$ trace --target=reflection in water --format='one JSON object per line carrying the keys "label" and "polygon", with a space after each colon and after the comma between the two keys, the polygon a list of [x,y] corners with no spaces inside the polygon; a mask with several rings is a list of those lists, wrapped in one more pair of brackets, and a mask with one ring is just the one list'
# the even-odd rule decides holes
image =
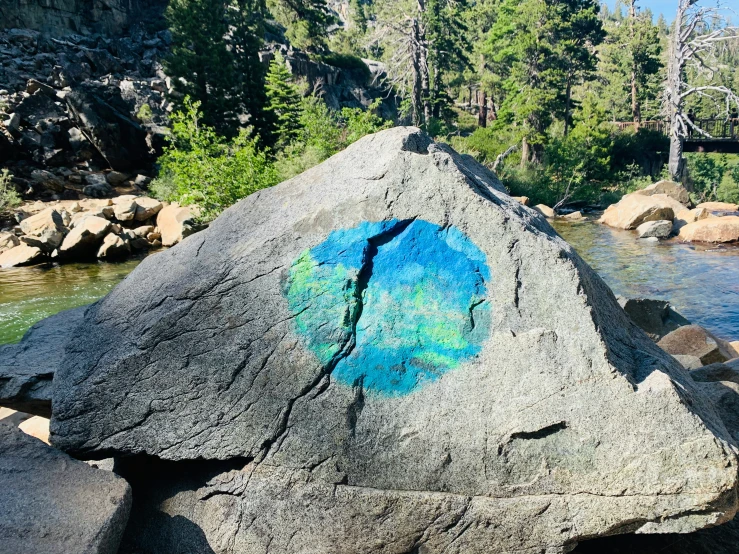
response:
{"label": "reflection in water", "polygon": [[38,321],[63,310],[76,307],[93,302],[106,294],[141,262],[139,258],[120,263],[106,263],[98,262],[5,269],[0,269],[0,344],[18,341],[29,327]]}
{"label": "reflection in water", "polygon": [[617,230],[595,222],[573,223],[557,220],[552,225],[599,274],[617,295],[668,300],[683,316],[720,336],[731,340],[739,339],[739,247],[692,244],[686,244],[673,239],[655,244],[637,239],[636,232]]}

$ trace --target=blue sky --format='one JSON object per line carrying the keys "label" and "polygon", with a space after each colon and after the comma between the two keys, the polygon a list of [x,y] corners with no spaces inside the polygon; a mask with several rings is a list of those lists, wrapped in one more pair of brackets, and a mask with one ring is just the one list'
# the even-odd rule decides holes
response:
{"label": "blue sky", "polygon": [[[649,8],[654,14],[655,20],[661,12],[665,18],[668,22],[673,20],[677,7],[677,0],[641,0],[636,3],[642,9]],[[605,0],[605,3],[608,5],[609,9],[614,9],[617,0]]]}

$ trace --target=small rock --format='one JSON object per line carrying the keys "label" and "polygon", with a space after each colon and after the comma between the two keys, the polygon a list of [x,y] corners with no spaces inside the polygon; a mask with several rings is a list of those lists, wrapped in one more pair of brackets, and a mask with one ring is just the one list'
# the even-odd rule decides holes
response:
{"label": "small rock", "polygon": [[151,225],[146,225],[133,229],[133,233],[138,237],[143,237],[145,238],[154,231],[155,227]]}
{"label": "small rock", "polygon": [[684,369],[690,370],[694,370],[703,367],[702,361],[698,357],[690,355],[673,355],[674,358],[682,365]]}
{"label": "small rock", "polygon": [[634,323],[646,333],[652,340],[656,341],[682,326],[691,325],[689,321],[673,309],[667,301],[642,298],[630,299],[619,297],[618,302]]}
{"label": "small rock", "polygon": [[639,238],[648,238],[652,237],[657,238],[667,238],[671,234],[673,225],[671,220],[659,220],[657,221],[650,221],[643,223],[637,227],[636,231],[637,231]]}
{"label": "small rock", "polygon": [[66,230],[64,224],[63,218],[59,212],[53,208],[47,208],[39,213],[23,220],[20,224],[21,230],[28,236],[37,239],[39,246],[50,252],[61,244]]}
{"label": "small rock", "polygon": [[575,211],[570,213],[563,216],[565,219],[572,220],[580,220],[584,219],[583,215],[581,211]]}
{"label": "small rock", "polygon": [[49,445],[49,436],[50,432],[49,427],[50,420],[47,418],[39,416],[32,416],[17,427],[26,434],[39,440]]}
{"label": "small rock", "polygon": [[116,171],[112,171],[106,174],[106,179],[109,184],[113,186],[119,186],[129,178],[126,174]]}
{"label": "small rock", "polygon": [[43,252],[40,248],[23,244],[5,251],[0,256],[0,268],[8,268],[32,264],[38,262],[42,256]]}
{"label": "small rock", "polygon": [[129,255],[131,250],[129,243],[119,236],[113,233],[109,233],[105,238],[96,256],[101,259],[114,259],[123,257]]}
{"label": "small rock", "polygon": [[696,208],[702,208],[710,212],[735,212],[739,211],[739,205],[734,203],[716,202],[705,202],[697,205]]}
{"label": "small rock", "polygon": [[716,337],[698,325],[693,324],[680,327],[663,337],[657,344],[670,355],[690,355],[698,357],[703,365],[726,361],[738,357],[739,353],[734,350],[729,343]]}
{"label": "small rock", "polygon": [[543,204],[540,204],[533,207],[534,210],[538,212],[546,218],[551,219],[555,217],[556,215],[553,209]]}
{"label": "small rock", "polygon": [[144,188],[148,187],[149,183],[151,182],[151,178],[147,176],[140,174],[139,173],[134,180],[134,184],[139,187]]}
{"label": "small rock", "polygon": [[0,253],[10,249],[20,244],[20,242],[14,233],[10,232],[0,232]]}
{"label": "small rock", "polygon": [[83,188],[83,194],[95,198],[103,198],[112,194],[113,190],[111,186],[106,182],[101,184],[88,185]]}
{"label": "small rock", "polygon": [[160,230],[163,246],[172,246],[176,244],[192,233],[192,215],[189,209],[185,207],[181,207],[176,204],[171,204],[160,211],[157,217],[157,226]]}
{"label": "small rock", "polygon": [[114,217],[118,220],[124,222],[131,221],[135,218],[138,206],[134,198],[119,202],[114,202]]}
{"label": "small rock", "polygon": [[60,192],[64,190],[63,182],[56,177],[53,173],[43,170],[34,170],[31,174],[31,179],[39,185],[48,190],[56,192]]}
{"label": "small rock", "polygon": [[146,239],[150,242],[152,243],[156,241],[160,241],[161,239],[161,234],[157,232],[152,232],[148,234],[147,233]]}
{"label": "small rock", "polygon": [[145,221],[153,217],[161,211],[164,205],[159,201],[155,199],[147,197],[139,197],[135,200],[137,207],[135,218],[138,221]]}
{"label": "small rock", "polygon": [[679,202],[664,194],[656,194],[649,196],[633,193],[624,196],[619,202],[608,207],[599,221],[614,228],[627,229],[635,229],[644,222],[651,221],[666,220],[673,221],[675,213],[683,210],[684,206]]}
{"label": "small rock", "polygon": [[729,381],[739,384],[739,370],[736,369],[724,363],[714,363],[692,370],[689,374],[694,381],[701,382]]}
{"label": "small rock", "polygon": [[529,197],[525,196],[521,196],[519,197],[512,197],[512,198],[520,203],[525,206],[528,206],[530,201]]}
{"label": "small rock", "polygon": [[111,223],[106,219],[94,216],[87,216],[78,221],[74,228],[66,237],[60,248],[60,255],[66,257],[91,257],[95,255],[105,235],[110,229]]}

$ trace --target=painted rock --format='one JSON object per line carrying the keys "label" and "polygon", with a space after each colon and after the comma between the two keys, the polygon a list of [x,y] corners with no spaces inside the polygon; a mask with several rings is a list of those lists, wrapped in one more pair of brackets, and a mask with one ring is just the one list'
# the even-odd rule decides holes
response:
{"label": "painted rock", "polygon": [[[412,128],[395,128],[363,139],[326,162],[283,184],[256,193],[227,210],[207,229],[167,251],[144,260],[111,294],[92,306],[69,342],[54,381],[51,443],[82,458],[145,454],[172,461],[169,479],[183,480],[168,492],[153,484],[156,501],[139,509],[167,510],[148,520],[152,545],[191,533],[220,552],[424,553],[566,552],[581,538],[621,532],[685,532],[729,519],[735,511],[736,457],[730,436],[714,409],[681,367],[629,320],[608,288],[536,212],[509,198],[492,172]],[[198,470],[182,461],[198,459]]]}

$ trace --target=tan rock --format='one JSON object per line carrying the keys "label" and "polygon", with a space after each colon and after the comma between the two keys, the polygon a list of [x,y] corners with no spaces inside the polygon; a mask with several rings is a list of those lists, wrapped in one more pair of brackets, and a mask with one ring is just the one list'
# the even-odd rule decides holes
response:
{"label": "tan rock", "polygon": [[687,355],[672,355],[686,370],[695,370],[703,367],[701,360],[697,356]]}
{"label": "tan rock", "polygon": [[163,208],[163,204],[159,201],[155,199],[147,197],[139,197],[135,200],[137,207],[135,218],[138,221],[145,221],[158,214]]}
{"label": "tan rock", "polygon": [[190,211],[187,207],[181,207],[176,204],[172,204],[159,211],[157,218],[157,227],[160,229],[162,245],[167,246],[173,246],[182,240],[192,232],[192,215]]}
{"label": "tan rock", "polygon": [[571,220],[575,220],[575,221],[584,219],[583,215],[582,215],[581,211],[576,211],[568,214],[563,217],[566,219]]}
{"label": "tan rock", "polygon": [[599,221],[614,228],[627,229],[634,229],[643,223],[649,221],[667,220],[672,221],[676,212],[682,211],[684,206],[667,195],[657,194],[647,196],[633,193],[624,196],[621,201],[608,207]]}
{"label": "tan rock", "polygon": [[133,228],[133,232],[136,236],[145,238],[146,236],[154,231],[154,226],[150,225],[146,225],[144,226],[138,227],[134,229]]}
{"label": "tan rock", "polygon": [[129,255],[131,251],[130,244],[120,236],[112,233],[109,233],[105,238],[97,253],[97,257],[101,259],[113,259],[123,257]]}
{"label": "tan rock", "polygon": [[150,232],[146,237],[147,240],[152,243],[156,241],[161,241],[161,234],[157,232]]}
{"label": "tan rock", "polygon": [[107,219],[95,216],[87,216],[77,223],[73,230],[66,237],[59,250],[61,256],[74,257],[94,256],[96,253],[104,237],[111,227],[111,223]]}
{"label": "tan rock", "polygon": [[20,242],[15,234],[11,232],[0,232],[0,253],[10,249],[20,244]]}
{"label": "tan rock", "polygon": [[138,197],[135,195],[129,194],[125,194],[127,195],[121,195],[112,199],[112,204],[115,205],[122,204],[126,204],[131,201],[135,201]]}
{"label": "tan rock", "polygon": [[556,214],[553,209],[543,204],[540,204],[533,207],[533,209],[541,214],[545,217],[550,219],[556,217]]}
{"label": "tan rock", "polygon": [[50,432],[49,428],[50,420],[40,416],[33,416],[21,423],[18,428],[25,433],[42,441],[47,444],[50,444],[49,439]]}
{"label": "tan rock", "polygon": [[739,216],[728,216],[724,217],[712,217],[691,223],[680,228],[678,237],[682,240],[688,242],[702,242],[721,243],[734,242],[739,240]]}
{"label": "tan rock", "polygon": [[24,234],[37,240],[35,246],[50,252],[62,243],[66,229],[61,215],[55,208],[48,208],[20,222],[20,227]]}
{"label": "tan rock", "polygon": [[719,362],[724,362],[739,356],[737,352],[728,342],[718,338],[698,325],[687,325],[678,328],[662,338],[657,344],[670,355],[686,355],[698,357],[702,364],[706,365]]}
{"label": "tan rock", "polygon": [[32,264],[39,261],[43,253],[40,248],[23,244],[7,250],[0,255],[0,268],[8,268]]}
{"label": "tan rock", "polygon": [[636,230],[638,234],[639,238],[666,238],[671,234],[673,227],[673,223],[668,220],[659,220],[657,221],[648,221],[638,226]]}
{"label": "tan rock", "polygon": [[703,208],[711,212],[732,212],[739,211],[739,205],[733,203],[715,202],[703,202],[705,203],[698,204],[696,208]]}
{"label": "tan rock", "polygon": [[122,222],[132,221],[135,218],[138,206],[134,199],[114,203],[114,217],[118,220]]}
{"label": "tan rock", "polygon": [[519,197],[512,197],[512,198],[520,203],[525,206],[528,206],[530,201],[529,197],[525,196],[521,196]]}
{"label": "tan rock", "polygon": [[635,192],[634,194],[648,196],[652,196],[656,194],[663,194],[684,205],[686,205],[690,202],[689,193],[683,186],[673,181],[663,180],[648,186],[644,189]]}
{"label": "tan rock", "polygon": [[739,351],[739,341],[729,341],[729,343],[738,353]]}
{"label": "tan rock", "polygon": [[98,199],[86,198],[78,202],[83,210],[87,211],[114,205],[111,199]]}

